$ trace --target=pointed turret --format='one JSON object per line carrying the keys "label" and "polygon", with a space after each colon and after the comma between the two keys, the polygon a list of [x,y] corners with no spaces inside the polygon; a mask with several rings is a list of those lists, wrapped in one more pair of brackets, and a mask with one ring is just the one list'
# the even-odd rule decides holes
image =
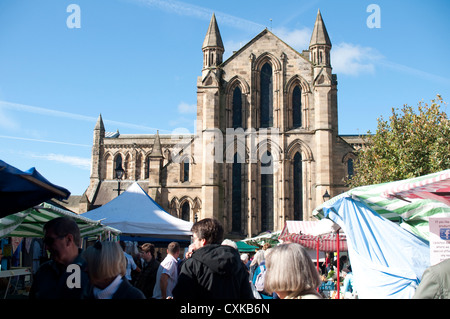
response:
{"label": "pointed turret", "polygon": [[159,131],[157,131],[157,132],[154,143],[151,155],[149,156],[153,158],[159,157],[157,158],[161,157],[161,158],[163,157],[161,145],[159,133]]}
{"label": "pointed turret", "polygon": [[105,131],[105,130],[101,114],[100,114],[96,123],[96,125],[94,129],[95,130]]}
{"label": "pointed turret", "polygon": [[332,45],[326,28],[323,20],[319,9],[317,15],[311,38],[309,47],[311,54],[311,61],[316,65],[331,67],[330,56],[330,52]]}
{"label": "pointed turret", "polygon": [[211,68],[215,68],[221,64],[223,60],[224,47],[216,19],[215,14],[213,13],[206,35],[203,43],[202,50],[204,54],[203,70]]}
{"label": "pointed turret", "polygon": [[101,170],[101,158],[103,154],[104,141],[105,135],[105,129],[102,118],[101,114],[100,114],[96,123],[93,134],[93,139],[92,156],[91,163],[92,167],[91,172],[91,181],[95,181],[100,178]]}

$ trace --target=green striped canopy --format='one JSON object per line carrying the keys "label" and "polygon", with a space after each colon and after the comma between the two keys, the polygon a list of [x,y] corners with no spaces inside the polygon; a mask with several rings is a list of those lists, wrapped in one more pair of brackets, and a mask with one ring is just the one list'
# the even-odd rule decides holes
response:
{"label": "green striped canopy", "polygon": [[[387,219],[397,223],[403,228],[424,239],[429,241],[429,217],[450,217],[450,205],[447,204],[445,198],[437,199],[431,199],[435,194],[439,194],[439,188],[444,188],[450,186],[450,170],[445,171],[405,180],[359,187],[350,190],[333,198],[314,209],[313,214],[319,219],[323,218],[323,213],[322,208],[334,203],[343,197],[349,196],[356,200],[358,200],[379,214]],[[422,196],[424,192],[428,192],[428,195]],[[407,194],[404,190],[408,190]]]}
{"label": "green striped canopy", "polygon": [[99,222],[91,220],[76,214],[70,211],[62,209],[48,203],[42,203],[44,204],[26,210],[22,212],[10,215],[0,219],[0,238],[5,237],[43,237],[43,227],[46,222],[57,217],[68,216],[73,218],[77,222],[82,237],[97,237],[106,238],[112,236],[117,236],[121,233],[119,230],[103,225]]}

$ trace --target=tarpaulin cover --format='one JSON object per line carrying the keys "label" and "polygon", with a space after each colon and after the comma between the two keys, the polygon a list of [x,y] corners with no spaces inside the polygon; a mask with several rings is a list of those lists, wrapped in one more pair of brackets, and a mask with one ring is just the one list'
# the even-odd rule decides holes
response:
{"label": "tarpaulin cover", "polygon": [[[360,201],[386,219],[399,223],[401,227],[429,242],[429,217],[450,217],[450,206],[444,202],[447,196],[445,190],[450,178],[450,170],[410,179],[380,184],[357,187],[350,190],[333,198],[316,208],[312,213],[319,218],[323,217],[322,206],[338,201],[340,198],[349,196]],[[439,195],[437,196],[442,200],[430,199],[436,191]],[[422,183],[426,184],[422,189],[418,186]],[[406,193],[400,193],[403,189]],[[423,191],[425,187],[428,191]],[[406,195],[407,192],[412,195]]]}
{"label": "tarpaulin cover", "polygon": [[38,172],[34,167],[24,172],[0,160],[0,218],[12,214],[20,212],[53,198],[61,200],[66,199],[70,196],[70,192],[66,189],[51,183]]}
{"label": "tarpaulin cover", "polygon": [[191,230],[193,223],[174,217],[165,211],[135,182],[123,193],[111,201],[96,209],[87,212],[81,215],[90,219],[100,221],[105,225],[118,229],[125,235],[140,236],[159,238],[186,239],[190,239],[191,234]]}
{"label": "tarpaulin cover", "polygon": [[328,201],[322,207],[324,215],[342,227],[347,236],[348,253],[352,267],[355,287],[359,298],[408,298],[412,297],[424,271],[429,265],[429,247],[426,242],[380,215],[362,202],[347,195],[339,198],[335,201]]}

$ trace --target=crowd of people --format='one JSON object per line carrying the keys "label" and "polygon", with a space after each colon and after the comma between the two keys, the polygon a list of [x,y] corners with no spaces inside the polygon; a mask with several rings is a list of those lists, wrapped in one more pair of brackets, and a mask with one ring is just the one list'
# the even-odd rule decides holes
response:
{"label": "crowd of people", "polygon": [[[182,257],[179,243],[173,242],[168,245],[166,257],[161,261],[157,259],[155,246],[150,242],[139,246],[139,257],[135,258],[126,252],[125,244],[113,241],[98,241],[84,250],[80,249],[80,232],[75,221],[66,217],[50,220],[44,227],[44,244],[50,255],[50,260],[41,265],[34,276],[29,296],[32,299],[202,299],[222,299],[317,298],[321,298],[316,289],[320,283],[320,278],[311,260],[302,247],[296,244],[281,245],[273,248],[265,246],[250,261],[247,254],[240,254],[234,242],[223,239],[224,231],[222,225],[216,219],[208,218],[196,222],[191,229],[193,240],[186,254]],[[80,271],[67,271],[76,268]]]}
{"label": "crowd of people", "polygon": [[182,257],[179,243],[173,242],[168,245],[166,257],[162,260],[158,259],[153,243],[145,243],[139,247],[139,255],[137,259],[125,252],[125,244],[113,241],[98,241],[84,250],[80,249],[80,231],[75,221],[67,217],[60,217],[47,222],[44,227],[44,244],[50,255],[50,260],[42,264],[34,275],[29,297],[33,299],[177,299],[181,300],[192,299],[202,300],[211,299],[320,299],[324,297],[320,287],[335,276],[342,275],[344,283],[342,294],[353,289],[353,276],[347,256],[343,256],[340,262],[344,271],[339,274],[332,274],[335,270],[333,256],[328,254],[319,272],[304,247],[295,243],[286,243],[272,247],[265,245],[251,258],[246,254],[240,254],[235,242],[223,240],[224,231],[220,222],[212,218],[206,218],[195,223],[191,229],[193,240],[187,252]]}

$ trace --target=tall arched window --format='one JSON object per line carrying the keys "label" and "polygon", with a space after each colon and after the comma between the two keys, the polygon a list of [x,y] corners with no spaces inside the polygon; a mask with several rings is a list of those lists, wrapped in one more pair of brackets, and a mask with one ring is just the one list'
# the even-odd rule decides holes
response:
{"label": "tall arched window", "polygon": [[233,94],[233,108],[232,106],[233,114],[233,128],[237,128],[242,127],[242,95],[241,90],[238,86],[234,89]]}
{"label": "tall arched window", "polygon": [[265,63],[261,69],[260,78],[260,127],[273,127],[273,91],[272,68],[269,63]]}
{"label": "tall arched window", "polygon": [[299,152],[297,152],[294,157],[293,172],[294,194],[294,220],[303,220],[303,207],[302,202],[303,204],[302,177],[302,158]]}
{"label": "tall arched window", "polygon": [[293,126],[294,128],[303,126],[302,125],[302,116],[301,111],[302,107],[301,102],[301,90],[299,86],[297,84],[294,89],[292,95],[292,100],[293,120]]}
{"label": "tall arched window", "polygon": [[182,164],[182,181],[184,182],[188,182],[189,180],[189,158],[186,157],[183,161]]}
{"label": "tall arched window", "polygon": [[182,219],[186,221],[190,221],[190,208],[189,203],[187,200],[182,206]]}
{"label": "tall arched window", "polygon": [[261,159],[261,231],[273,230],[273,191],[273,159],[271,153],[267,151],[267,152],[262,154]]}
{"label": "tall arched window", "polygon": [[[121,153],[120,155],[119,153],[116,157],[115,161],[114,170],[118,168],[123,168],[121,169],[125,168],[123,166],[123,161]],[[115,174],[115,172],[113,173]],[[114,176],[115,179],[115,175]]]}
{"label": "tall arched window", "polygon": [[354,162],[352,158],[349,158],[347,162],[347,168],[348,178],[351,179],[354,174]]}
{"label": "tall arched window", "polygon": [[234,157],[234,160],[232,168],[232,231],[241,233],[242,202],[242,191],[241,168],[241,161],[237,152]]}

